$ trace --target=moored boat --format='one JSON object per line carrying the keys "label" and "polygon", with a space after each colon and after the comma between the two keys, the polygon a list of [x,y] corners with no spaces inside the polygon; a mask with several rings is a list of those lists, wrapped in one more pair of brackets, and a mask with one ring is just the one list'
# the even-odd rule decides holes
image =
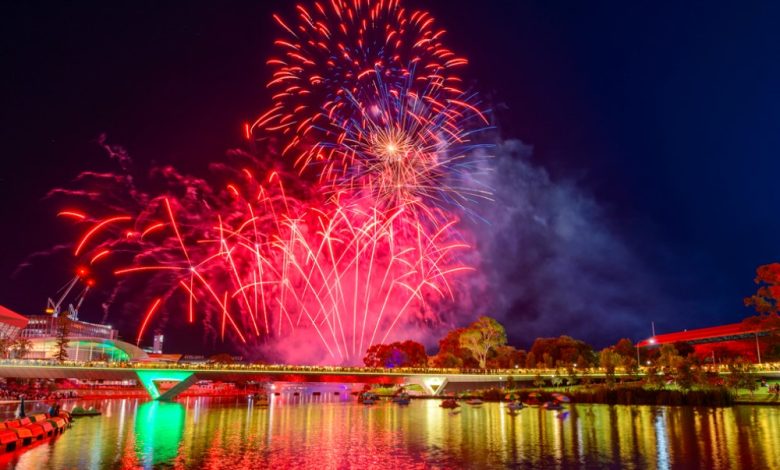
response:
{"label": "moored boat", "polygon": [[525,406],[519,400],[515,400],[517,401],[510,402],[507,406],[510,411],[516,411],[520,410]]}
{"label": "moored boat", "polygon": [[253,405],[261,407],[268,407],[270,404],[270,398],[267,393],[255,393],[252,396]]}
{"label": "moored boat", "polygon": [[441,402],[440,407],[447,409],[452,409],[457,408],[460,406],[458,402],[454,399],[450,398],[446,399]]}
{"label": "moored boat", "polygon": [[371,392],[364,392],[360,397],[360,402],[365,405],[371,405],[375,404],[378,400],[378,396],[375,393]]}
{"label": "moored boat", "polygon": [[483,405],[484,402],[481,399],[477,398],[471,398],[466,401],[466,403],[472,406],[479,406]]}
{"label": "moored boat", "polygon": [[403,392],[393,397],[393,402],[399,405],[409,405],[411,400],[410,401],[410,397],[407,393]]}

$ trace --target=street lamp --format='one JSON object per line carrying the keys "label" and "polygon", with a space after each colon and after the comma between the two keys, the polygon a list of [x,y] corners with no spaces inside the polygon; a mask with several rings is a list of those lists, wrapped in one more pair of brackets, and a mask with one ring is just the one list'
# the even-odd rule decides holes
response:
{"label": "street lamp", "polygon": [[[637,356],[637,365],[639,366],[641,363],[639,345],[639,343],[636,344]],[[656,341],[654,337],[652,337],[648,339],[648,343],[652,345],[656,343]],[[648,366],[650,362],[648,360]]]}

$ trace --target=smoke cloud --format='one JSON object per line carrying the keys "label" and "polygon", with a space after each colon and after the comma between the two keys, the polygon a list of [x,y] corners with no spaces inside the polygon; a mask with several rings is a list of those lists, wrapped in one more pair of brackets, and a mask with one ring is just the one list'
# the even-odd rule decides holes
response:
{"label": "smoke cloud", "polygon": [[555,336],[566,334],[603,346],[622,337],[646,337],[650,319],[666,314],[674,309],[662,291],[659,278],[631,245],[628,237],[598,202],[574,181],[554,181],[545,170],[530,163],[531,147],[515,139],[499,143],[493,151],[492,168],[482,182],[493,188],[496,202],[474,211],[486,219],[469,224],[475,239],[479,277],[472,289],[476,298],[486,299],[475,313],[494,316],[505,324],[512,342],[527,347],[536,337]]}

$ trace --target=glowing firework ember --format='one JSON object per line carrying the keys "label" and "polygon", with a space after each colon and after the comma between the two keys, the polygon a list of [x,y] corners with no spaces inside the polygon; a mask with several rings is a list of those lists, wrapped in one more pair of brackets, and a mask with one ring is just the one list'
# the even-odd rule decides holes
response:
{"label": "glowing firework ember", "polygon": [[489,122],[472,97],[458,88],[460,80],[449,70],[466,63],[441,45],[442,31],[433,30],[433,20],[428,13],[407,11],[397,2],[334,1],[298,9],[298,21],[290,24],[275,16],[290,39],[277,41],[283,57],[269,61],[276,70],[269,86],[276,89],[273,106],[247,132],[260,139],[272,132],[285,137],[285,153],[296,152],[291,164],[317,174],[316,182],[267,169],[267,161],[239,151],[231,154],[239,164],[216,165],[227,180],[223,190],[214,190],[205,180],[181,175],[170,167],[153,170],[158,195],[139,189],[129,173],[129,158],[111,148],[124,171],[120,174],[83,173],[78,180],[83,189],[53,191],[89,202],[90,212],[69,208],[59,213],[85,228],[72,253],[83,262],[111,265],[118,280],[108,304],[139,275],[147,279],[145,314],[138,320],[138,343],[163,312],[180,311],[189,322],[202,321],[222,339],[232,338],[248,348],[302,338],[315,338],[320,362],[357,362],[370,345],[392,339],[398,325],[434,325],[441,322],[440,309],[457,298],[451,283],[457,273],[471,269],[461,263],[459,254],[468,247],[455,227],[462,202],[490,195],[460,181],[470,170],[471,135]]}

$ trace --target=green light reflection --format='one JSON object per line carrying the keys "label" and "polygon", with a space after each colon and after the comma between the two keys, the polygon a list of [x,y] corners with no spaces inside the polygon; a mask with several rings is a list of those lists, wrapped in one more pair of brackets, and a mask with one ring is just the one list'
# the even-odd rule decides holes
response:
{"label": "green light reflection", "polygon": [[137,410],[135,425],[135,448],[139,461],[143,463],[144,467],[156,466],[161,463],[172,461],[178,455],[183,433],[185,421],[185,407],[178,403],[171,403],[152,401],[140,405]]}

